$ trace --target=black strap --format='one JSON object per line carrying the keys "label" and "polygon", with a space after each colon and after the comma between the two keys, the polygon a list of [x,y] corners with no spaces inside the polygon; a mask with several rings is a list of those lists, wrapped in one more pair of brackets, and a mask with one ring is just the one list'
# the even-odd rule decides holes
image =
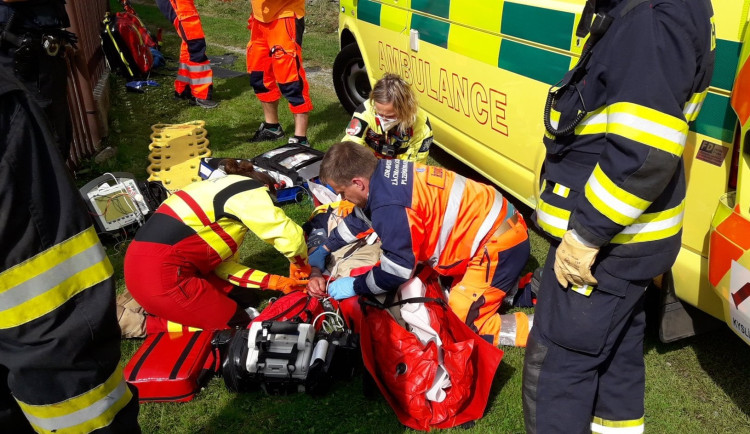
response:
{"label": "black strap", "polygon": [[136,380],[139,371],[145,362],[149,355],[153,350],[166,332],[161,332],[156,335],[154,339],[149,346],[144,352],[136,363],[131,372],[128,381],[132,382]]}
{"label": "black strap", "polygon": [[440,298],[422,297],[416,297],[394,301],[388,301],[381,303],[373,296],[366,296],[360,297],[360,304],[362,305],[371,306],[380,309],[387,309],[391,307],[414,303],[428,303],[432,302],[437,304],[444,308],[447,307],[446,301]]}
{"label": "black strap", "polygon": [[195,332],[177,360],[174,367],[170,374],[169,379],[176,379],[179,372],[181,368],[188,356],[192,351],[194,347],[196,342],[199,338],[203,331]]}
{"label": "black strap", "polygon": [[620,13],[620,17],[624,16],[637,6],[645,2],[652,1],[650,0],[630,0],[623,8]]}

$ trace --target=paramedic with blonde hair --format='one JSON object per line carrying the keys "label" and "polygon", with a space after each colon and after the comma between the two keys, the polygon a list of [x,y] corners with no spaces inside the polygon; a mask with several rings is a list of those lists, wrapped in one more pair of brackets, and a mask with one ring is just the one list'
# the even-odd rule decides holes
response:
{"label": "paramedic with blonde hair", "polygon": [[375,83],[369,98],[354,113],[342,141],[349,141],[368,146],[379,158],[390,159],[394,158],[422,163],[426,162],[433,139],[433,133],[428,116],[418,105],[416,95],[407,82],[397,74],[387,73]]}

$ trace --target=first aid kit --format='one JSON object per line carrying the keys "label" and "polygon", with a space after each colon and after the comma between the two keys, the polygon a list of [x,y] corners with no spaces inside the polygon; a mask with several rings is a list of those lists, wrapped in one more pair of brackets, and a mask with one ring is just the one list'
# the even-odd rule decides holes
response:
{"label": "first aid kit", "polygon": [[127,382],[138,388],[139,402],[183,402],[192,400],[209,379],[215,375],[219,364],[217,354],[213,351],[212,342],[213,331],[196,331],[194,332],[165,332],[149,335],[125,367],[124,376]]}

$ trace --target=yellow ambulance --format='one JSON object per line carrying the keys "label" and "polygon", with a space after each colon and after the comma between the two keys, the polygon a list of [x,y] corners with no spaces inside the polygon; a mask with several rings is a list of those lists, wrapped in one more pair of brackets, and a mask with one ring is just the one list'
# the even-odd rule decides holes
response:
{"label": "yellow ambulance", "polygon": [[[574,33],[586,0],[340,0],[339,31],[341,48],[333,67],[334,87],[343,106],[351,112],[368,96],[371,84],[387,72],[399,73],[416,89],[421,107],[429,113],[437,145],[531,207],[538,201],[540,172],[544,156],[542,115],[547,92],[576,62],[584,44]],[[698,119],[692,124],[684,154],[688,183],[681,254],[662,284],[668,302],[669,294],[727,323],[737,334],[750,344],[750,228],[750,146],[743,151],[750,126],[750,69],[747,25],[750,0],[713,0],[716,39],[716,62],[711,85]],[[691,308],[679,315],[673,305],[662,306],[662,339],[666,341],[694,334],[697,324]]]}

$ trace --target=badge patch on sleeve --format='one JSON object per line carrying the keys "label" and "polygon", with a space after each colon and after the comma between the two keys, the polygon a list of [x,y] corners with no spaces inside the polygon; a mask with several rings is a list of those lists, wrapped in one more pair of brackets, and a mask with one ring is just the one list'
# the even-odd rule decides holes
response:
{"label": "badge patch on sleeve", "polygon": [[360,119],[353,117],[350,122],[346,130],[346,134],[351,136],[362,137],[364,128]]}
{"label": "badge patch on sleeve", "polygon": [[431,144],[432,146],[433,141],[433,137],[428,137],[422,141],[422,143],[420,147],[419,152],[425,152],[429,151]]}
{"label": "badge patch on sleeve", "polygon": [[427,175],[427,182],[429,185],[441,188],[445,188],[445,173],[444,169],[437,167],[429,167]]}

